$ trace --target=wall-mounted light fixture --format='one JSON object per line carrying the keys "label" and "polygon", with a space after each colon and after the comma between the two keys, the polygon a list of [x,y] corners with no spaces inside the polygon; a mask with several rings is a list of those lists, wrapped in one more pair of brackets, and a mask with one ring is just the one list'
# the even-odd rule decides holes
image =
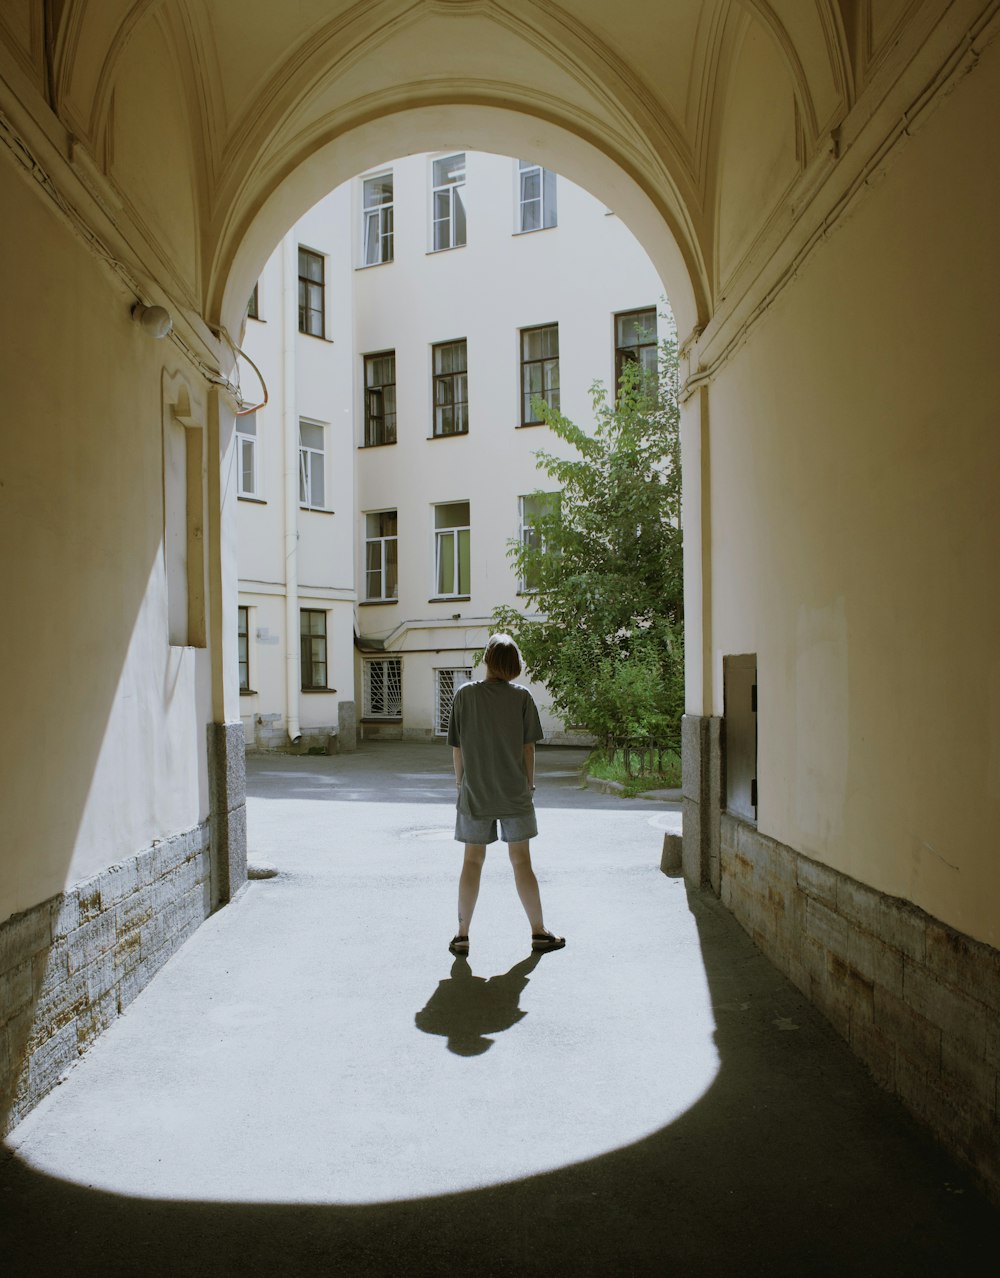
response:
{"label": "wall-mounted light fixture", "polygon": [[149,335],[157,340],[167,337],[172,330],[173,324],[172,319],[168,311],[163,306],[155,306],[147,307],[139,301],[133,305],[131,312],[133,319],[140,324]]}

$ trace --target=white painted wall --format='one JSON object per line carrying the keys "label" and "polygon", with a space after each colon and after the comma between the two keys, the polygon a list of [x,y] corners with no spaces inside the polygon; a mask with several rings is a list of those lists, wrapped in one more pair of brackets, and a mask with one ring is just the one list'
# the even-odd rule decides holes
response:
{"label": "white painted wall", "polygon": [[212,716],[210,650],[170,642],[164,526],[164,426],[180,429],[164,418],[164,376],[177,374],[201,395],[194,411],[205,432],[207,398],[201,378],[170,343],[154,341],[129,315],[134,298],[112,280],[81,241],[9,164],[0,165],[0,199],[6,231],[19,250],[6,258],[0,327],[7,426],[0,433],[0,552],[7,612],[0,649],[9,730],[0,738],[0,922],[168,836],[191,828],[209,815],[205,733]]}
{"label": "white painted wall", "polygon": [[722,662],[726,653],[757,653],[760,831],[892,896],[901,897],[991,945],[1000,943],[996,830],[1000,815],[1000,596],[997,591],[997,482],[1000,477],[1000,366],[996,360],[998,243],[990,211],[1000,196],[1000,167],[983,159],[979,124],[1000,114],[1000,75],[975,75],[913,135],[890,167],[804,267],[711,385],[711,642],[708,654],[713,714],[723,712]]}
{"label": "white painted wall", "polygon": [[[555,485],[535,465],[534,451],[566,449],[545,426],[520,427],[520,328],[558,323],[563,410],[580,424],[592,424],[589,387],[596,378],[610,384],[614,375],[614,313],[662,305],[663,288],[645,253],[618,219],[586,192],[560,177],[557,183],[557,226],[519,234],[517,160],[469,151],[466,157],[467,244],[432,253],[431,156],[418,155],[373,167],[368,173],[393,172],[395,242],[392,262],[362,267],[362,177],[343,185],[314,208],[290,233],[293,240],[327,255],[329,341],[294,334],[297,414],[327,423],[332,515],[300,511],[298,554],[303,607],[329,607],[331,631],[330,682],[337,696],[301,695],[302,726],[336,725],[336,701],[354,700],[362,718],[362,656],[354,657],[354,632],[369,651],[381,645],[403,661],[403,722],[363,725],[366,734],[433,735],[435,669],[468,667],[487,637],[489,616],[498,603],[518,603],[517,584],[505,551],[519,528],[518,496]],[[270,259],[260,279],[260,321],[248,321],[245,346],[267,380],[271,403],[257,414],[262,504],[240,502],[240,602],[251,607],[250,681],[256,695],[241,698],[248,740],[263,740],[265,726],[284,722],[283,663],[282,463],[281,252]],[[471,519],[471,597],[434,601],[433,504],[468,500]],[[464,436],[433,438],[432,344],[461,338],[468,343],[470,429]],[[399,595],[396,603],[365,603],[364,514],[397,509],[399,530]],[[397,443],[364,448],[364,354],[396,351]],[[564,727],[548,710],[545,690],[535,688],[548,736],[560,735]]]}

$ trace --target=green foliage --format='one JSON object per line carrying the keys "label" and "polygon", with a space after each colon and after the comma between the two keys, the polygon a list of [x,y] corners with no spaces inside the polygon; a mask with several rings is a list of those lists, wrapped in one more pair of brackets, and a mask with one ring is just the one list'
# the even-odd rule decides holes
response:
{"label": "green foliage", "polygon": [[614,750],[610,759],[605,751],[598,748],[593,751],[587,761],[586,770],[590,776],[622,784],[625,797],[651,789],[675,789],[681,786],[681,756],[676,750],[667,750],[663,752],[636,750],[629,755],[621,748]]}
{"label": "green foliage", "polygon": [[677,349],[674,336],[660,342],[658,375],[643,374],[637,364],[626,364],[616,402],[600,382],[591,387],[596,427],[591,435],[539,400],[533,405],[539,417],[575,451],[569,458],[537,451],[537,464],[560,489],[559,502],[535,524],[540,534],[524,542],[512,541],[508,552],[520,580],[537,589],[530,602],[533,618],[513,607],[495,609],[493,623],[515,635],[531,673],[547,685],[555,710],[570,724],[584,727],[601,740],[642,735],[672,742],[679,739],[679,719],[683,709],[683,593]]}

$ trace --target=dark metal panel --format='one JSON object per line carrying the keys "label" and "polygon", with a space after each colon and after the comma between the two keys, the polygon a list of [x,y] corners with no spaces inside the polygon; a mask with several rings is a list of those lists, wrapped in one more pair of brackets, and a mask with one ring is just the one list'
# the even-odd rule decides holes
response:
{"label": "dark metal panel", "polygon": [[758,796],[757,775],[757,687],[756,654],[724,656],[723,666],[725,729],[725,806],[728,811],[747,820],[756,821]]}

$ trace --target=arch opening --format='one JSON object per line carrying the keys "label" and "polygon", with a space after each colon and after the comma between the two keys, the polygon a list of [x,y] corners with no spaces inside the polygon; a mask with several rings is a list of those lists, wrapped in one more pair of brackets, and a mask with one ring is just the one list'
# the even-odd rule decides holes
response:
{"label": "arch opening", "polygon": [[556,122],[518,110],[469,103],[419,107],[386,113],[312,145],[283,176],[260,182],[261,195],[246,195],[242,213],[231,218],[232,231],[223,238],[209,295],[208,318],[238,332],[249,294],[265,261],[292,225],[325,195],[345,181],[395,157],[449,149],[479,151],[505,156],[526,155],[563,175],[611,208],[645,249],[664,284],[682,343],[706,318],[706,301],[690,246],[683,248],[678,216],[657,202],[637,176],[638,166],[631,168],[616,156]]}

